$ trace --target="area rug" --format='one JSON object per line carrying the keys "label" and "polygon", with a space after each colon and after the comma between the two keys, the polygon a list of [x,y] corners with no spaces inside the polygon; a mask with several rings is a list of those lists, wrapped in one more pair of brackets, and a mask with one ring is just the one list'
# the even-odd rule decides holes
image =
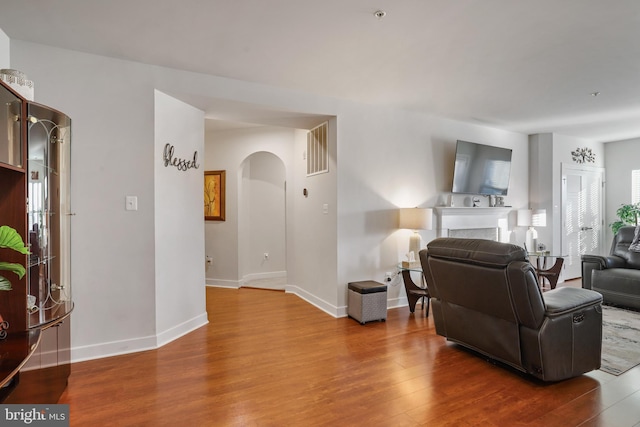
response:
{"label": "area rug", "polygon": [[640,313],[628,310],[603,305],[603,326],[602,357],[600,370],[617,376],[637,365],[640,364]]}

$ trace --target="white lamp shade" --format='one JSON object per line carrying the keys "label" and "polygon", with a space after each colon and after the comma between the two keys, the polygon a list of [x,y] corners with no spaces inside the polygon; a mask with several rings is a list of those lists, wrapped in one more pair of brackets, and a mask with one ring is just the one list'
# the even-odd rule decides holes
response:
{"label": "white lamp shade", "polygon": [[420,230],[432,230],[432,215],[433,217],[432,209],[420,208],[401,208],[399,211],[399,228],[403,229]]}
{"label": "white lamp shade", "polygon": [[529,209],[521,209],[517,211],[517,226],[527,226],[527,227],[532,225],[532,211]]}
{"label": "white lamp shade", "polygon": [[546,210],[544,209],[537,209],[532,211],[532,223],[531,225],[538,227],[546,227]]}

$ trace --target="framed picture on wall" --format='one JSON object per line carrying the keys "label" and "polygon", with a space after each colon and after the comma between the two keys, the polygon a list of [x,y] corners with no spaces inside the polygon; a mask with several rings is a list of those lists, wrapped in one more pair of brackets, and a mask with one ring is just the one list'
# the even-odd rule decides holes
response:
{"label": "framed picture on wall", "polygon": [[225,170],[220,171],[205,171],[204,178],[204,214],[205,220],[220,221],[225,221]]}

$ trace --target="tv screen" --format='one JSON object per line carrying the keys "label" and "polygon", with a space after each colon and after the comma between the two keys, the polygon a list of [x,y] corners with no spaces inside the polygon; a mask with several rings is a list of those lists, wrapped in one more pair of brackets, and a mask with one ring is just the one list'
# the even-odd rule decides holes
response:
{"label": "tv screen", "polygon": [[452,193],[476,194],[481,195],[506,195],[508,190],[511,164],[512,150],[493,146],[458,140],[456,148]]}

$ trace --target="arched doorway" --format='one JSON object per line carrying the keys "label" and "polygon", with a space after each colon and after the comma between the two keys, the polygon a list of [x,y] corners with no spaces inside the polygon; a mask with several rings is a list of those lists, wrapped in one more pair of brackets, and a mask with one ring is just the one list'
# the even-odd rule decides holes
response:
{"label": "arched doorway", "polygon": [[286,253],[286,208],[285,185],[286,170],[284,162],[273,153],[261,151],[251,154],[242,163],[239,176],[238,207],[238,256],[241,281],[241,286],[271,289],[284,290],[287,280]]}

